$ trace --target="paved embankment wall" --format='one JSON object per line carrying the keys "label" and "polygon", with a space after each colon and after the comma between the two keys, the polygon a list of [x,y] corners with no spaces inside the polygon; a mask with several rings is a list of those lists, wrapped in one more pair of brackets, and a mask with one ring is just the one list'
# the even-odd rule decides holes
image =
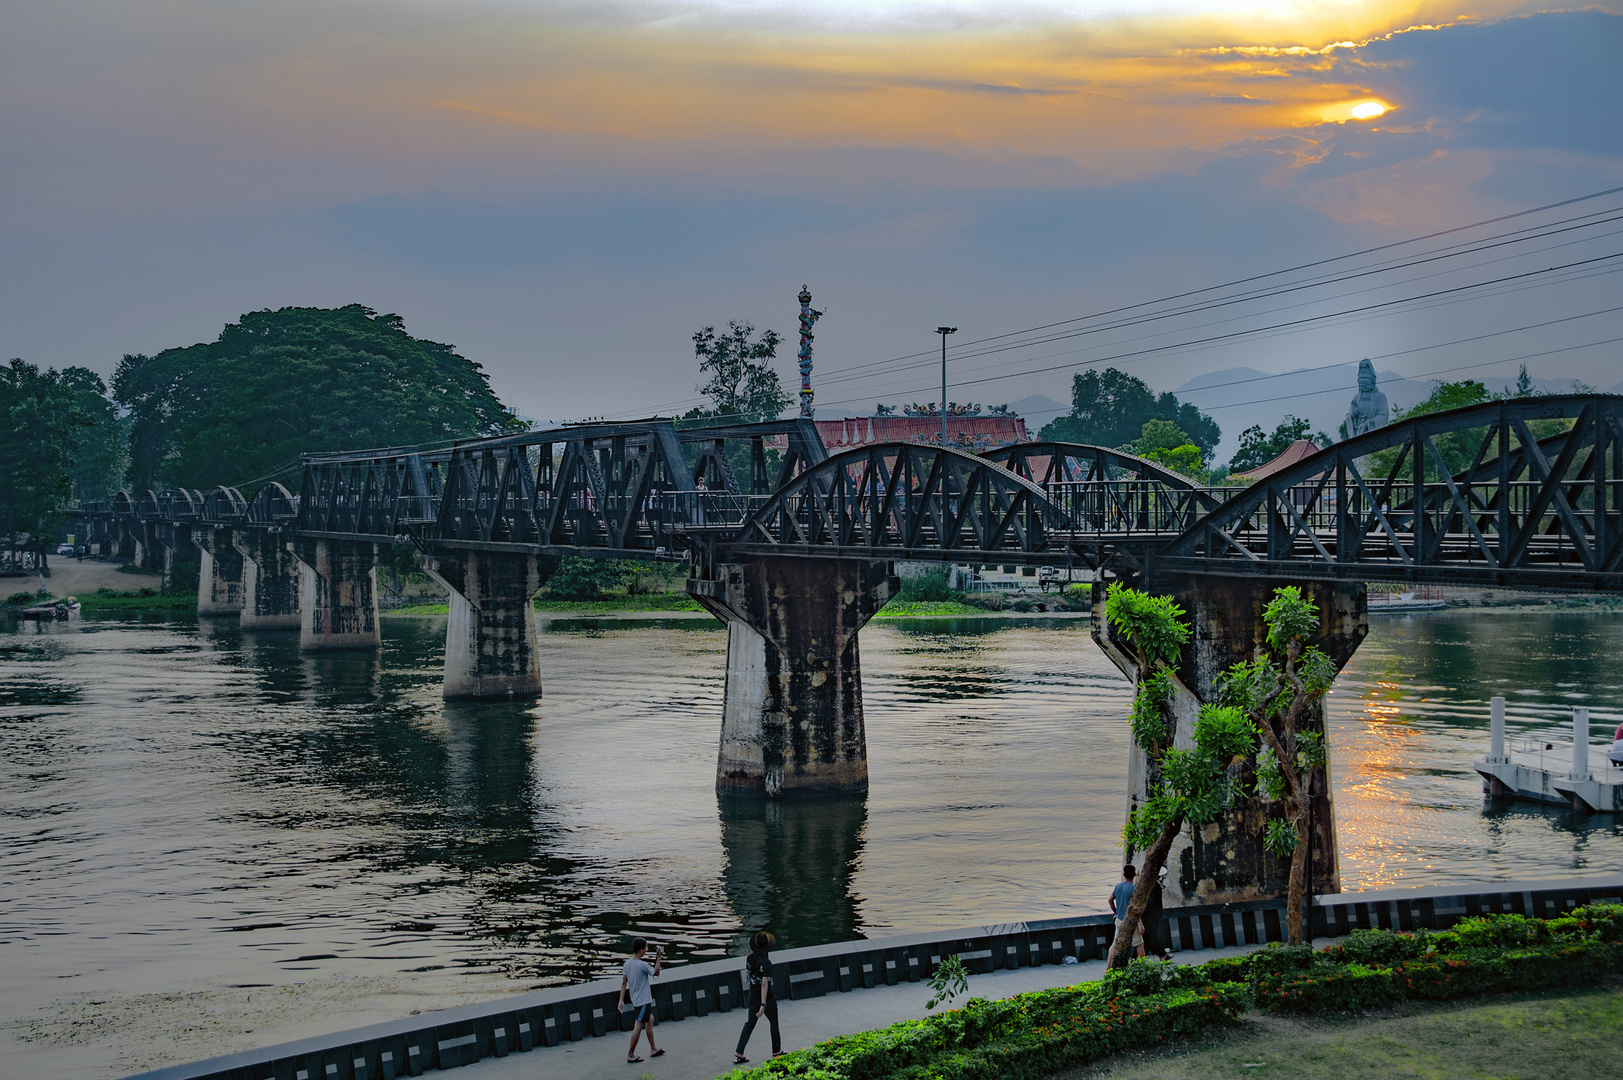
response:
{"label": "paved embankment wall", "polygon": [[[471,1064],[478,1060],[630,1030],[618,1008],[619,978],[533,992],[144,1073],[143,1080],[386,1080]],[[1114,933],[1111,915],[1099,914],[831,944],[774,952],[774,989],[781,999],[802,999],[927,978],[943,955],[957,953],[972,972],[1060,963],[1069,955],[1082,960],[1102,958]],[[1312,911],[1313,932],[1316,937],[1342,936],[1356,928],[1444,929],[1469,916],[1496,912],[1551,917],[1597,901],[1623,902],[1623,875],[1568,881],[1495,883],[1491,891],[1477,885],[1320,896]],[[1169,909],[1161,930],[1174,949],[1183,951],[1266,943],[1284,938],[1283,900]],[[654,986],[658,1021],[671,1022],[734,1008],[742,997],[742,961],[734,958],[670,968]]]}

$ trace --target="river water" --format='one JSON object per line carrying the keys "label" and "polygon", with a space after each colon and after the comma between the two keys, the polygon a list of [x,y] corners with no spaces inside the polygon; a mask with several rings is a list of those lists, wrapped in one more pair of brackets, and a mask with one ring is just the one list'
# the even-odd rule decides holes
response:
{"label": "river water", "polygon": [[[41,635],[0,636],[0,1051],[32,1077],[107,1076],[527,988],[580,980],[613,969],[634,933],[664,942],[673,960],[739,954],[746,933],[768,926],[784,945],[1101,910],[1118,870],[1129,688],[1091,642],[1087,620],[990,618],[877,622],[861,636],[872,791],[860,800],[772,804],[719,802],[713,788],[726,636],[710,619],[551,619],[542,638],[546,698],[532,705],[442,703],[439,697],[444,621],[390,618],[379,655],[301,656],[293,634],[243,634],[226,621],[91,618]],[[1623,868],[1623,829],[1615,816],[1486,802],[1468,762],[1487,751],[1487,698],[1506,694],[1513,733],[1560,732],[1574,705],[1590,706],[1596,731],[1623,721],[1623,615],[1598,613],[1470,611],[1372,619],[1372,632],[1332,692],[1328,713],[1345,889],[1601,874]]]}

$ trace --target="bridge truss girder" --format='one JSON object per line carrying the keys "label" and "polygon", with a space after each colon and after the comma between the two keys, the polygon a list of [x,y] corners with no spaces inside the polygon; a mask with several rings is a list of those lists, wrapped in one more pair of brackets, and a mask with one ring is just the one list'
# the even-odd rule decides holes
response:
{"label": "bridge truss girder", "polygon": [[[1500,401],[1414,418],[1330,447],[1254,485],[1203,517],[1149,559],[1149,575],[1185,572],[1239,576],[1475,584],[1519,588],[1623,590],[1623,398],[1611,395],[1565,395]],[[1445,437],[1472,454],[1470,465],[1455,474],[1446,464]],[[1554,421],[1565,429],[1541,437],[1536,429]]]}

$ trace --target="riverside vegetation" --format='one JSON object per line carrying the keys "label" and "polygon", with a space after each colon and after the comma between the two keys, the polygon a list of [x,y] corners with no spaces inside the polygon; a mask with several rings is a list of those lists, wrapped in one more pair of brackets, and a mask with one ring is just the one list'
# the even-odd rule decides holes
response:
{"label": "riverside vegetation", "polygon": [[1093,983],[1024,994],[1000,1001],[972,999],[961,1009],[830,1040],[725,1076],[725,1080],[762,1080],[793,1077],[808,1080],[1033,1080],[1125,1050],[1137,1050],[1233,1024],[1251,1008],[1275,1014],[1335,1014],[1412,1001],[1449,1001],[1510,992],[1593,985],[1623,970],[1623,905],[1591,905],[1550,921],[1505,914],[1466,919],[1444,932],[1359,931],[1320,951],[1305,945],[1274,945],[1245,956],[1187,966],[1139,959]]}

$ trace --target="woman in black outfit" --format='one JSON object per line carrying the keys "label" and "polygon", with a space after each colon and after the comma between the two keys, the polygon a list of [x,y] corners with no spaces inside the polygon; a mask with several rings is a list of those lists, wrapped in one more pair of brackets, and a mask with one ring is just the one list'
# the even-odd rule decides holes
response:
{"label": "woman in black outfit", "polygon": [[735,1051],[735,1063],[745,1063],[744,1050],[759,1018],[764,1014],[769,1021],[773,1056],[782,1055],[776,998],[772,990],[772,965],[767,952],[774,943],[774,937],[765,931],[759,931],[751,940],[752,951],[746,962],[748,981],[747,1005],[748,1016]]}

